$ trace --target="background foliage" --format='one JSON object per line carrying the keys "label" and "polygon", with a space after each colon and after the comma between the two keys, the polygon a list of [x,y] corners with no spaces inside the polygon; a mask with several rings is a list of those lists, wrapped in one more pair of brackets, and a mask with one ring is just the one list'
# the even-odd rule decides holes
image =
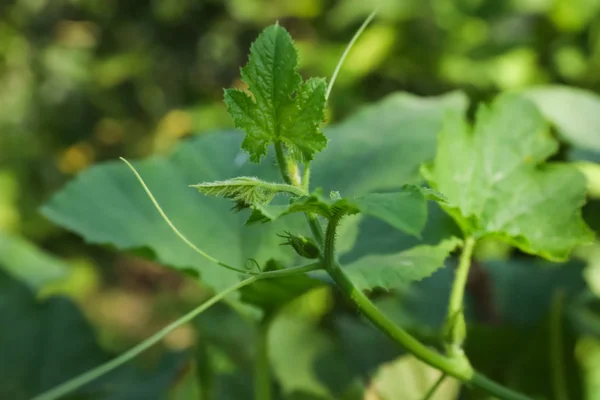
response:
{"label": "background foliage", "polygon": [[[234,136],[226,147],[209,147],[214,135],[205,133],[233,127],[222,100],[224,87],[240,86],[239,67],[246,63],[249,44],[265,26],[277,20],[291,32],[300,50],[301,75],[329,76],[349,38],[377,2],[382,9],[350,54],[329,101],[326,134],[332,139],[324,160],[314,162],[314,183],[322,187],[360,194],[418,180],[418,164],[432,158],[444,108],[472,112],[478,101],[488,101],[502,90],[519,91],[534,85],[564,84],[597,92],[600,88],[600,0],[425,1],[227,0],[6,0],[0,3],[0,267],[0,318],[3,322],[0,346],[16,350],[0,354],[0,376],[11,376],[0,383],[0,397],[26,398],[134,344],[211,294],[192,277],[179,276],[160,264],[202,271],[201,261],[186,253],[149,210],[110,194],[135,185],[128,175],[113,192],[90,187],[64,209],[78,212],[77,228],[45,210],[44,215],[82,234],[87,222],[121,227],[122,242],[106,231],[105,237],[78,236],[51,223],[38,209],[65,183],[95,163],[122,157],[160,156],[144,162],[153,189],[178,195],[170,209],[189,208],[223,222],[221,235],[228,240],[239,240],[237,227],[244,219],[228,215],[226,202],[198,203],[198,195],[185,184],[232,177],[233,170],[214,170],[201,163],[204,158],[234,157],[239,143]],[[551,367],[559,351],[565,361],[566,381],[572,398],[596,398],[600,365],[600,324],[597,297],[600,293],[600,252],[597,245],[579,249],[569,264],[547,264],[492,241],[477,249],[478,262],[467,290],[471,320],[468,349],[474,364],[493,377],[529,394],[558,398]],[[292,303],[274,287],[272,296],[284,305],[274,313],[268,344],[278,393],[287,398],[420,398],[437,377],[372,330],[327,287],[311,280],[292,285],[292,293],[307,293]],[[182,399],[198,394],[221,399],[242,398],[252,389],[251,370],[258,327],[234,301],[216,308],[174,334],[138,361],[142,368],[125,369],[86,389],[88,397],[144,398],[156,392]],[[562,146],[553,161],[577,161],[591,182],[584,218],[597,233],[600,229],[599,171],[600,144],[599,98],[586,92],[566,102],[562,90],[540,86],[527,92],[553,126]],[[436,342],[448,295],[451,269],[446,267],[424,281],[388,293],[374,293],[381,308],[420,336]],[[384,254],[408,249],[420,242],[369,218],[341,233],[348,245],[341,260],[358,264],[365,253]],[[423,240],[434,245],[457,227],[432,204]],[[186,215],[179,216],[183,229],[200,238],[210,237],[211,223],[198,224]],[[458,92],[427,101],[394,91],[406,91],[422,96],[436,96],[462,89],[471,102]],[[437,397],[450,399],[460,388],[450,380]],[[559,350],[552,343],[557,324],[565,327]],[[250,246],[228,256],[240,260],[263,255],[249,254]],[[98,214],[100,207],[121,211],[111,221]],[[373,174],[394,160],[394,174]],[[396,381],[413,382],[409,393],[394,385]],[[35,346],[23,357],[29,342],[53,354],[40,354]],[[139,385],[152,372],[153,389]],[[206,284],[219,287],[218,278],[203,277]],[[78,182],[97,173],[90,169],[78,178]],[[252,173],[269,178],[268,168]],[[61,350],[65,344],[74,345],[72,354]],[[218,251],[219,242],[203,244]],[[242,297],[253,299],[250,288]]]}

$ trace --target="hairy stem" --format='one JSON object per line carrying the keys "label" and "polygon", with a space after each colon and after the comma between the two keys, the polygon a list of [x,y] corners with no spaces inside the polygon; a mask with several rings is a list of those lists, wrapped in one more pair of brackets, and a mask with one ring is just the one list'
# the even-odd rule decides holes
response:
{"label": "hairy stem", "polygon": [[464,317],[463,308],[464,294],[475,244],[475,240],[472,236],[465,239],[463,250],[460,257],[459,264],[456,270],[450,297],[446,320],[444,330],[447,351],[450,356],[463,354],[462,345],[466,335],[466,327]]}
{"label": "hairy stem", "polygon": [[442,373],[440,377],[438,378],[434,384],[428,391],[423,398],[423,400],[430,400],[434,395],[437,390],[441,385],[447,376],[446,373]]}
{"label": "hairy stem", "polygon": [[285,157],[282,143],[280,141],[276,141],[274,144],[276,155],[277,162],[282,178],[286,184],[293,185],[287,166],[287,162]]}
{"label": "hairy stem", "polygon": [[[290,177],[291,175],[288,166],[289,166],[284,153],[283,146],[280,142],[275,142],[275,147],[277,163],[283,180],[286,184],[294,185],[294,181]],[[309,226],[314,237],[319,247],[322,248],[324,239],[323,235],[323,231],[320,223],[315,215],[311,213],[305,213]],[[304,190],[308,193],[308,187]]]}
{"label": "hairy stem", "polygon": [[310,190],[310,163],[306,162],[304,165],[303,173],[302,178],[302,187],[304,191],[308,193]]}
{"label": "hairy stem", "polygon": [[252,276],[220,292],[202,304],[162,329],[147,339],[117,357],[70,380],[48,391],[33,398],[32,400],[53,400],[58,399],[72,392],[129,361],[159,342],[167,335],[179,327],[189,322],[201,313],[224,298],[231,293],[259,280],[301,274],[321,268],[320,262],[303,266],[268,272]]}
{"label": "hairy stem", "polygon": [[271,318],[269,316],[265,316],[259,325],[256,340],[256,350],[254,369],[254,400],[271,400],[272,396],[272,388],[270,367],[268,349],[268,331],[270,326]]}
{"label": "hairy stem", "polygon": [[558,290],[554,295],[551,309],[549,326],[550,342],[550,347],[549,352],[551,373],[553,378],[551,381],[555,400],[569,400],[568,388],[564,366],[565,365],[563,351],[563,331],[562,318],[564,299],[564,291]]}

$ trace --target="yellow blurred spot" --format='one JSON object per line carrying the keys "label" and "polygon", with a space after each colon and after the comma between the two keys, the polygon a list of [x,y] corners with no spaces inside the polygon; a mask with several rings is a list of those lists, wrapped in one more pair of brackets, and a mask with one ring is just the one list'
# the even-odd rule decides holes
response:
{"label": "yellow blurred spot", "polygon": [[95,128],[94,133],[95,137],[103,144],[108,145],[113,145],[121,142],[125,135],[125,130],[122,124],[118,121],[114,119],[109,118],[105,118],[98,122]]}
{"label": "yellow blurred spot", "polygon": [[164,151],[169,149],[178,139],[192,131],[193,122],[191,116],[186,111],[180,110],[172,110],[165,115],[159,123],[155,135],[154,149],[157,151]]}
{"label": "yellow blurred spot", "polygon": [[61,294],[72,298],[82,302],[87,298],[98,290],[100,279],[96,270],[93,265],[87,260],[73,260],[73,264],[69,271],[68,277],[59,281],[49,283],[40,290],[39,295],[42,299],[53,295]]}
{"label": "yellow blurred spot", "polygon": [[82,48],[87,48],[95,46],[97,42],[98,31],[98,26],[90,21],[75,21],[63,20],[58,23],[55,29],[55,35],[58,42],[64,46]]}
{"label": "yellow blurred spot", "polygon": [[17,206],[17,202],[19,191],[19,185],[14,173],[7,171],[0,171],[0,231],[5,231],[14,232],[18,230],[20,219],[19,211]]}
{"label": "yellow blurred spot", "polygon": [[81,142],[70,147],[63,152],[60,156],[57,164],[60,171],[66,174],[74,174],[90,165],[95,160],[95,153],[93,148],[89,143]]}
{"label": "yellow blurred spot", "polygon": [[196,334],[193,328],[189,325],[184,325],[179,327],[174,331],[170,333],[164,338],[164,342],[167,347],[173,351],[181,351],[186,349],[192,346],[195,342]]}

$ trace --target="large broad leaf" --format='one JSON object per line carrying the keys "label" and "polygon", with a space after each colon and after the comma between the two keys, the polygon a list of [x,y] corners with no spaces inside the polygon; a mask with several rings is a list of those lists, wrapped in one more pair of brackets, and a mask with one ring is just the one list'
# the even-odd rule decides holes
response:
{"label": "large broad leaf", "polygon": [[[27,400],[108,360],[110,356],[97,345],[91,328],[72,302],[64,298],[52,298],[38,303],[33,292],[0,270],[0,318],[2,325],[0,332],[0,374],[0,398],[15,400]],[[77,391],[79,398],[108,399],[114,400],[161,399],[174,379],[182,365],[182,358],[178,356],[168,356],[151,372],[141,372],[131,366],[124,366],[117,371],[87,385]]]}
{"label": "large broad leaf", "polygon": [[466,96],[459,92],[453,92],[442,96],[425,98],[405,93],[393,93],[379,102],[367,106],[340,124],[329,127],[326,132],[330,142],[327,148],[317,156],[312,164],[312,182],[314,186],[324,188],[326,193],[337,190],[349,197],[357,197],[375,191],[398,188],[404,184],[420,182],[419,166],[434,157],[438,132],[442,129],[444,116],[449,112],[464,114],[468,104]]}
{"label": "large broad leaf", "polygon": [[326,83],[324,79],[313,78],[303,82],[297,71],[298,66],[297,53],[290,35],[283,27],[276,24],[265,29],[252,45],[248,64],[241,70],[242,78],[248,85],[252,96],[244,91],[233,89],[225,89],[225,101],[236,126],[245,130],[246,134],[242,147],[249,152],[252,161],[257,162],[266,154],[268,145],[275,142],[281,142],[285,144],[293,158],[298,161],[310,161],[316,152],[321,150],[327,145],[327,139],[319,129],[324,117]]}
{"label": "large broad leaf", "polygon": [[[233,266],[243,267],[250,258],[262,265],[271,257],[290,262],[294,256],[293,252],[278,245],[281,240],[274,234],[284,229],[282,222],[263,226],[243,227],[244,215],[231,213],[231,201],[203,196],[187,185],[201,181],[214,181],[238,175],[255,175],[274,181],[278,175],[269,163],[259,166],[245,164],[239,153],[240,135],[236,133],[223,133],[218,135],[209,135],[181,146],[169,158],[155,157],[134,164],[161,205],[177,227],[193,242],[206,252]],[[153,250],[160,261],[168,265],[196,271],[206,283],[218,290],[237,282],[237,274],[224,269],[206,260],[187,247],[169,228],[159,215],[133,175],[122,163],[109,163],[86,171],[80,175],[42,209],[43,213],[55,222],[82,234],[91,243],[109,243],[121,249],[148,247]],[[285,222],[285,229],[306,233],[304,220],[291,218]]]}
{"label": "large broad leaf", "polygon": [[[279,247],[280,239],[274,234],[285,229],[301,234],[306,221],[302,218],[287,217],[284,222],[261,226],[243,227],[244,216],[231,215],[231,203],[224,200],[204,197],[187,186],[203,181],[217,181],[239,176],[256,176],[267,181],[278,181],[278,174],[271,160],[258,167],[247,162],[247,158],[239,150],[242,138],[239,133],[205,134],[185,142],[169,157],[155,157],[135,164],[165,211],[185,234],[204,251],[235,266],[243,265],[251,257],[261,264],[271,257],[290,262],[294,251]],[[392,95],[378,104],[370,106],[348,122],[328,130],[333,142],[313,163],[314,183],[352,195],[363,195],[373,189],[401,187],[404,182],[417,179],[418,166],[435,153],[435,138],[447,110],[464,111],[466,104],[465,95],[455,94],[429,99],[403,94]],[[218,289],[237,281],[236,275],[204,260],[179,241],[162,220],[129,170],[121,163],[109,163],[90,168],[69,184],[43,207],[42,212],[53,221],[83,236],[88,242],[112,245],[120,249],[150,247],[160,262],[179,268],[197,271],[206,283]]]}
{"label": "large broad leaf", "polygon": [[440,136],[435,162],[423,171],[433,187],[448,197],[449,205],[445,207],[457,221],[466,235],[472,235],[479,238],[486,236],[497,236],[527,252],[555,260],[565,259],[574,246],[590,241],[593,235],[582,219],[580,209],[584,202],[586,183],[584,177],[575,167],[561,164],[544,164],[544,160],[557,150],[557,142],[551,138],[541,115],[530,101],[515,95],[502,95],[489,107],[481,106],[477,114],[475,127],[471,129],[462,117],[454,115],[449,118]]}
{"label": "large broad leaf", "polygon": [[534,102],[547,120],[551,121],[556,127],[560,135],[568,142],[576,147],[595,152],[600,154],[600,96],[592,92],[573,87],[559,86],[541,86],[525,90],[524,94]]}
{"label": "large broad leaf", "polygon": [[435,271],[444,266],[444,262],[448,255],[462,242],[456,238],[450,238],[436,246],[424,245],[415,247],[399,253],[378,255],[368,255],[355,261],[344,267],[351,279],[358,288],[362,290],[378,288],[388,289],[403,287],[411,282],[421,280],[432,275]]}
{"label": "large broad leaf", "polygon": [[40,288],[44,285],[67,277],[69,270],[69,266],[62,261],[42,251],[24,239],[7,233],[0,232],[0,263],[8,273],[26,283],[31,289],[36,290]]}

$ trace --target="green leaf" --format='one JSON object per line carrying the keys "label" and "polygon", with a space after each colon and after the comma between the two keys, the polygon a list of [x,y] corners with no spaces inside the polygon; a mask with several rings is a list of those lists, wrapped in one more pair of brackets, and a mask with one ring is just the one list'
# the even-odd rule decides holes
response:
{"label": "green leaf", "polygon": [[376,288],[382,288],[388,290],[405,286],[409,282],[421,280],[429,276],[444,265],[445,258],[462,243],[458,238],[450,238],[435,246],[426,245],[418,246],[405,251],[393,254],[375,255],[368,255],[348,264],[344,268],[356,286],[362,290],[370,290]]}
{"label": "green leaf", "polygon": [[535,103],[546,119],[555,125],[562,138],[577,147],[600,153],[600,111],[600,96],[590,91],[583,90],[578,88],[555,85],[550,85],[527,89],[522,93]]}
{"label": "green leaf", "polygon": [[327,147],[311,164],[311,184],[315,187],[322,187],[325,193],[332,191],[339,191],[347,196],[358,197],[372,192],[397,190],[404,184],[419,184],[422,179],[419,174],[419,165],[434,158],[438,133],[442,128],[445,115],[449,112],[465,114],[468,104],[466,96],[460,92],[453,92],[435,97],[421,97],[406,93],[401,92],[391,94],[376,103],[372,103],[338,124],[327,127],[326,131],[327,137],[331,139]]}
{"label": "green leaf", "polygon": [[17,278],[28,285],[31,289],[36,290],[48,283],[55,282],[67,277],[70,269],[68,265],[59,259],[48,254],[39,249],[24,239],[7,233],[0,232],[0,263],[8,273]]}
{"label": "green leaf", "polygon": [[228,198],[249,205],[268,204],[277,194],[281,193],[292,194],[298,196],[304,195],[301,190],[291,185],[266,182],[254,177],[238,177],[222,181],[206,182],[190,186],[196,188],[202,193],[209,196],[222,197]]}
{"label": "green leaf", "polygon": [[402,191],[391,193],[373,193],[354,200],[354,203],[361,212],[379,219],[386,222],[396,228],[400,230],[415,236],[419,236],[426,223],[427,217],[427,204],[426,199],[421,190],[414,186],[405,186]]}
{"label": "green leaf", "polygon": [[398,229],[417,237],[425,225],[427,218],[427,209],[426,198],[431,197],[442,202],[443,196],[429,189],[425,190],[411,185],[405,185],[400,192],[386,193],[375,193],[354,199],[340,198],[326,199],[318,191],[309,196],[292,199],[289,205],[258,205],[254,207],[254,211],[247,222],[249,224],[256,222],[266,222],[275,220],[289,214],[306,212],[316,214],[329,219],[335,216],[351,215],[361,212],[386,222]]}
{"label": "green leaf", "polygon": [[[230,213],[229,205],[221,199],[202,196],[188,185],[199,180],[213,181],[229,176],[243,175],[258,176],[274,181],[279,174],[268,162],[262,165],[240,164],[235,160],[239,153],[240,135],[231,133],[223,133],[216,135],[206,135],[191,143],[180,146],[170,155],[153,157],[134,164],[164,210],[178,228],[195,244],[205,252],[232,266],[243,268],[249,258],[263,264],[271,257],[286,263],[295,260],[295,253],[279,246],[280,240],[275,234],[286,229],[301,234],[309,234],[305,221],[299,216],[267,226],[243,227],[244,215]],[[120,249],[150,248],[160,263],[199,274],[204,282],[218,291],[238,282],[238,275],[204,259],[181,242],[162,219],[127,166],[119,161],[93,167],[85,171],[51,199],[42,209],[43,214],[58,224],[83,235],[88,242],[113,245]]]}
{"label": "green leaf", "polygon": [[[184,142],[168,157],[156,157],[134,163],[159,202],[178,228],[201,249],[233,266],[241,266],[251,257],[262,263],[273,257],[284,262],[291,261],[294,253],[278,246],[280,239],[274,234],[286,230],[299,234],[308,233],[305,220],[299,216],[291,216],[268,226],[243,227],[243,215],[232,215],[227,204],[221,200],[200,196],[186,186],[199,181],[216,181],[235,176],[257,176],[267,181],[277,181],[279,173],[272,163],[263,163],[258,166],[245,162],[238,149],[243,138],[237,131],[203,135]],[[312,163],[314,185],[359,196],[374,190],[397,189],[402,181],[416,181],[419,164],[435,154],[435,138],[447,110],[465,111],[466,96],[456,93],[433,98],[422,98],[400,93],[368,107],[342,125],[328,129],[334,139],[323,154]],[[89,242],[114,246],[119,249],[151,248],[160,262],[170,266],[199,273],[204,282],[216,289],[222,289],[238,281],[237,275],[204,260],[182,243],[164,223],[129,170],[120,162],[95,166],[85,171],[56,194],[42,209],[43,214],[55,223],[81,235]]]}
{"label": "green leaf", "polygon": [[[103,351],[96,342],[94,333],[81,313],[69,299],[58,297],[53,297],[39,302],[33,292],[0,270],[0,319],[2,326],[0,333],[0,375],[0,398],[15,400],[27,400],[108,360],[111,356]],[[100,398],[114,400],[128,399],[141,400],[163,395],[176,377],[182,364],[182,357],[178,355],[164,356],[160,364],[142,372],[130,365],[124,366],[116,373],[109,374],[79,389],[76,394],[77,398]]]}
{"label": "green leaf", "polygon": [[241,146],[250,154],[252,162],[258,162],[264,156],[270,143],[281,142],[285,144],[292,158],[301,162],[312,160],[315,153],[323,149],[327,143],[327,139],[319,129],[324,117],[326,83],[324,79],[309,79],[304,83],[297,71],[298,66],[297,53],[289,33],[282,27],[277,24],[265,29],[252,45],[248,64],[241,70],[242,80],[248,84],[251,95],[243,91],[235,89],[225,89],[225,100],[236,127],[243,129],[247,134]]}
{"label": "green leaf", "polygon": [[536,254],[552,260],[564,260],[574,246],[592,240],[593,235],[582,219],[580,209],[584,202],[586,186],[585,179],[577,169],[568,165],[553,163],[543,163],[545,159],[557,151],[558,145],[551,137],[541,115],[530,101],[516,95],[502,95],[490,107],[482,106],[478,111],[475,126],[472,131],[463,118],[455,115],[449,117],[439,139],[437,154],[434,163],[422,169],[424,174],[432,186],[447,196],[448,204],[444,207],[456,220],[465,234],[477,237],[496,236],[529,253]]}

